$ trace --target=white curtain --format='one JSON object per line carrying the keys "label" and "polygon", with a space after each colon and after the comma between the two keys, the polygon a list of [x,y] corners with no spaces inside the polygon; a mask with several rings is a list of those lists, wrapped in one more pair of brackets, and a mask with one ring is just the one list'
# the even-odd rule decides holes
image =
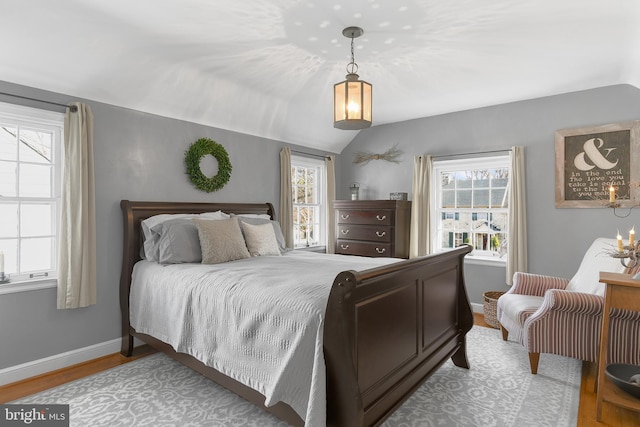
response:
{"label": "white curtain", "polygon": [[335,253],[335,216],[333,206],[333,202],[336,196],[335,175],[335,156],[333,155],[325,157],[326,185],[326,221],[327,243],[326,253]]}
{"label": "white curtain", "polygon": [[509,226],[507,252],[508,256],[506,272],[506,283],[511,286],[514,272],[527,272],[527,236],[526,213],[525,173],[524,158],[524,147],[515,146],[510,149],[510,155],[511,169],[509,177]]}
{"label": "white curtain", "polygon": [[411,215],[410,238],[410,244],[409,257],[412,258],[429,254],[430,250],[430,242],[431,238],[429,229],[430,225],[430,190],[432,170],[432,157],[428,155],[414,157],[414,164]]}
{"label": "white curtain", "polygon": [[64,155],[58,256],[57,309],[66,309],[82,307],[96,304],[96,241],[94,175],[93,142],[93,116],[89,106],[78,102],[68,104],[78,109],[72,112],[72,108],[67,108],[64,126],[64,140],[63,145]]}
{"label": "white curtain", "polygon": [[281,178],[280,193],[280,215],[279,220],[285,241],[286,247],[292,249],[294,245],[293,240],[293,211],[292,192],[291,169],[291,153],[290,148],[284,147],[280,153]]}

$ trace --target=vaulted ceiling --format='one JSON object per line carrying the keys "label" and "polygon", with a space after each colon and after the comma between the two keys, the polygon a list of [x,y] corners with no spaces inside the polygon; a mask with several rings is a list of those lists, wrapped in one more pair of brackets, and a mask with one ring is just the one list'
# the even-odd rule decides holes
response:
{"label": "vaulted ceiling", "polygon": [[361,78],[373,84],[373,123],[377,125],[514,101],[622,83],[640,86],[640,0],[332,0],[120,0],[98,1],[74,0],[15,0],[2,6],[0,80],[189,121],[339,153],[357,133],[332,128],[332,85],[344,79],[350,56],[350,40],[341,35],[343,27],[362,26],[365,35],[355,40],[355,57]]}

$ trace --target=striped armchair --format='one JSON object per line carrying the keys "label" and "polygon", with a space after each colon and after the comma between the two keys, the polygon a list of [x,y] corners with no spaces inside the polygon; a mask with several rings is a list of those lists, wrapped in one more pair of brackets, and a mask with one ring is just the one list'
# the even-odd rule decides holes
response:
{"label": "striped armchair", "polygon": [[[509,336],[523,345],[529,354],[531,373],[536,374],[541,353],[556,354],[588,361],[597,361],[605,285],[599,282],[599,271],[630,273],[636,272],[622,266],[619,260],[606,254],[618,246],[615,239],[597,238],[587,251],[577,272],[571,280],[549,276],[517,272],[514,276],[513,285],[510,290],[499,298],[497,305],[497,316],[500,323],[503,339],[507,340]],[[612,310],[607,363],[625,363],[640,364],[640,312]]]}

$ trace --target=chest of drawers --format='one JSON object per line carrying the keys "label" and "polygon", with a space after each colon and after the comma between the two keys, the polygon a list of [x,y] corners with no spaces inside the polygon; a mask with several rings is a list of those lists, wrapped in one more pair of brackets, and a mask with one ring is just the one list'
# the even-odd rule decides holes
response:
{"label": "chest of drawers", "polygon": [[335,211],[336,231],[336,242],[335,253],[340,254],[379,257],[389,257],[408,258],[409,252],[409,237],[411,206],[411,202],[407,201],[385,200],[335,200],[333,206]]}

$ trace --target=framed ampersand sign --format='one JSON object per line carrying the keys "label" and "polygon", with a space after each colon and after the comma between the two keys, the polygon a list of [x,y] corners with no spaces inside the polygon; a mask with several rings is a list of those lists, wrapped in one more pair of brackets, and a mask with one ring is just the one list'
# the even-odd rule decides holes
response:
{"label": "framed ampersand sign", "polygon": [[565,129],[556,131],[555,136],[556,164],[556,177],[555,202],[557,208],[603,208],[614,200],[621,206],[631,206],[638,203],[638,188],[640,181],[640,121],[622,123],[575,129]]}

